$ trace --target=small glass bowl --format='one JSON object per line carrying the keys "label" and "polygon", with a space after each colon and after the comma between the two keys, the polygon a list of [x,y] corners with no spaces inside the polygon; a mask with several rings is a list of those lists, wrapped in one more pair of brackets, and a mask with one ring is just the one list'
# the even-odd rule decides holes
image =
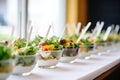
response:
{"label": "small glass bowl", "polygon": [[99,55],[110,52],[112,50],[113,42],[103,42],[101,43],[96,43],[96,48],[94,49],[96,49],[98,53],[97,54]]}
{"label": "small glass bowl", "polygon": [[1,60],[0,63],[0,80],[6,80],[9,76],[11,73],[13,69],[13,60],[12,60],[8,59],[10,60]]}
{"label": "small glass bowl", "polygon": [[56,67],[56,66],[58,63],[61,56],[63,50],[57,50],[43,51],[43,50],[39,52],[37,65],[39,66],[37,67],[44,68],[52,68]]}
{"label": "small glass bowl", "polygon": [[101,43],[96,43],[96,50],[99,52],[97,53],[104,52],[107,50],[107,42],[103,42]]}
{"label": "small glass bowl", "polygon": [[[119,49],[119,41],[112,41],[111,43],[112,43],[111,47],[109,48],[110,50],[112,50],[112,51],[116,51],[117,49]],[[111,48],[111,49],[110,48]]]}
{"label": "small glass bowl", "polygon": [[104,51],[109,52],[113,50],[113,46],[114,42],[112,41],[108,42],[106,42],[106,50]]}
{"label": "small glass bowl", "polygon": [[96,53],[95,49],[95,45],[85,46],[84,44],[83,46],[81,45],[79,49],[78,56],[78,58],[83,59],[84,59],[90,58],[91,55]]}
{"label": "small glass bowl", "polygon": [[120,45],[120,41],[116,41],[116,45],[115,43],[114,48],[119,49]]}
{"label": "small glass bowl", "polygon": [[36,60],[37,62],[36,57],[37,59],[36,55],[26,55],[22,56],[17,56],[15,59],[14,64],[15,66],[12,73],[15,75],[24,75],[29,73],[30,75],[30,71],[32,71],[36,64]]}
{"label": "small glass bowl", "polygon": [[76,58],[77,58],[78,54],[78,52],[79,48],[64,48],[62,55],[60,59],[60,62],[67,63],[73,63]]}

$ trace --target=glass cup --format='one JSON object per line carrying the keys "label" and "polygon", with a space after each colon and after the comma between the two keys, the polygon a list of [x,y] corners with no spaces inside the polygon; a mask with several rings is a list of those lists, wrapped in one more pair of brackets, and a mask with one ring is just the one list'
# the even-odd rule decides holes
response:
{"label": "glass cup", "polygon": [[80,46],[78,54],[78,58],[82,59],[86,59],[90,58],[91,55],[96,53],[95,46],[95,45],[86,46],[82,45],[84,46]]}
{"label": "glass cup", "polygon": [[36,55],[25,55],[23,56],[17,56],[15,59],[14,64],[15,66],[12,73],[15,75],[26,75],[27,73],[27,75],[31,74],[30,71],[32,71],[36,64],[36,60],[37,62],[36,57],[37,59]]}
{"label": "glass cup", "polygon": [[109,52],[113,50],[113,46],[114,42],[112,41],[108,42],[106,42],[106,48],[105,52],[109,53]]}
{"label": "glass cup", "polygon": [[99,53],[105,52],[105,51],[107,48],[107,43],[105,42],[101,42],[103,43],[96,43],[96,49],[98,52]]}
{"label": "glass cup", "polygon": [[116,45],[118,50],[120,46],[120,41],[118,41],[120,40],[116,41],[116,44],[115,47]]}
{"label": "glass cup", "polygon": [[9,59],[10,60],[1,60],[0,63],[0,80],[6,80],[9,76],[11,73],[13,69],[13,61]]}
{"label": "glass cup", "polygon": [[76,58],[77,58],[78,54],[78,52],[79,48],[64,48],[62,55],[60,59],[60,62],[67,63],[73,63]]}
{"label": "glass cup", "polygon": [[120,46],[120,42],[116,40],[117,41],[113,41],[112,44],[112,51],[114,51],[118,50]]}
{"label": "glass cup", "polygon": [[96,43],[96,45],[95,49],[96,49],[98,53],[96,54],[101,55],[105,53],[106,53],[109,48],[111,44],[110,42],[104,42],[100,43]]}
{"label": "glass cup", "polygon": [[52,68],[56,67],[56,66],[58,63],[61,56],[63,50],[57,50],[43,51],[43,50],[39,52],[38,58],[38,62],[37,63],[40,68]]}

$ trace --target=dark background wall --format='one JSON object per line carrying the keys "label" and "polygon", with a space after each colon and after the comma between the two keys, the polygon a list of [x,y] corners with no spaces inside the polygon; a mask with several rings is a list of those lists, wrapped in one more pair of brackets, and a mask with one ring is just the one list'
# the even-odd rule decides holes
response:
{"label": "dark background wall", "polygon": [[105,28],[112,24],[119,24],[120,26],[120,0],[87,0],[88,7],[87,5],[88,11],[88,15],[87,13],[88,19],[87,20],[92,22],[92,27],[94,27],[97,21],[104,21],[105,23],[104,29],[107,29]]}
{"label": "dark background wall", "polygon": [[[96,24],[97,21],[104,21],[105,23],[104,29],[105,29],[112,24],[116,24],[114,25],[119,24],[120,26],[120,0],[87,0],[87,6],[88,4],[87,9],[88,9],[87,16],[88,19],[87,20],[92,22],[92,26],[90,27],[94,28]],[[115,71],[104,80],[120,80],[120,68]]]}

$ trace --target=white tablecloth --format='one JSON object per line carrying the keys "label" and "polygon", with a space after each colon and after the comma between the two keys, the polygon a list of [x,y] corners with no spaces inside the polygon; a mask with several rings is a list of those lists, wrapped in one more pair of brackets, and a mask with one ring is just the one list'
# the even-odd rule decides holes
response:
{"label": "white tablecloth", "polygon": [[77,59],[75,63],[67,64],[69,63],[59,63],[56,68],[50,69],[44,69],[36,67],[34,69],[32,72],[32,74],[28,76],[18,76],[12,75],[6,80],[92,80],[101,74],[110,69],[119,63],[120,63],[120,50],[118,51],[116,51],[101,55],[102,56],[94,55],[89,59],[87,60]]}

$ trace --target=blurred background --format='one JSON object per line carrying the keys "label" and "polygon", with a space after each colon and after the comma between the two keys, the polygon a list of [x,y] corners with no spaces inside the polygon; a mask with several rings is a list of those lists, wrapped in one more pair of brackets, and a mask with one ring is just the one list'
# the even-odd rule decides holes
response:
{"label": "blurred background", "polygon": [[103,28],[107,28],[106,27],[111,25],[112,24],[120,24],[120,19],[119,21],[120,17],[120,0],[108,0],[110,1],[106,0],[88,0],[88,10],[87,17],[87,21],[91,21],[93,24],[94,26],[96,23],[96,21],[104,21],[105,23],[105,27]]}
{"label": "blurred background", "polygon": [[[82,23],[82,27],[86,25],[88,22],[92,22],[92,27],[91,25],[90,30],[94,28],[96,24],[97,21],[104,21],[105,23],[103,30],[104,29],[105,29],[112,24],[117,25],[115,24],[120,24],[120,4],[120,0],[79,0],[0,0],[0,39],[4,39],[9,38],[11,31],[12,26],[16,27],[15,28],[14,36],[17,37],[20,35],[20,31],[22,35],[22,37],[26,37],[27,35],[27,27],[28,21],[32,21],[32,24],[34,28],[32,33],[32,37],[33,37],[38,34],[44,36],[49,26],[50,25],[54,26],[54,27],[53,31],[52,29],[49,35],[55,35],[59,36],[66,24],[69,24],[72,32],[74,33],[74,29],[73,25],[79,23],[77,22],[81,22]],[[1,36],[3,35],[7,35],[7,37],[5,36]]]}

